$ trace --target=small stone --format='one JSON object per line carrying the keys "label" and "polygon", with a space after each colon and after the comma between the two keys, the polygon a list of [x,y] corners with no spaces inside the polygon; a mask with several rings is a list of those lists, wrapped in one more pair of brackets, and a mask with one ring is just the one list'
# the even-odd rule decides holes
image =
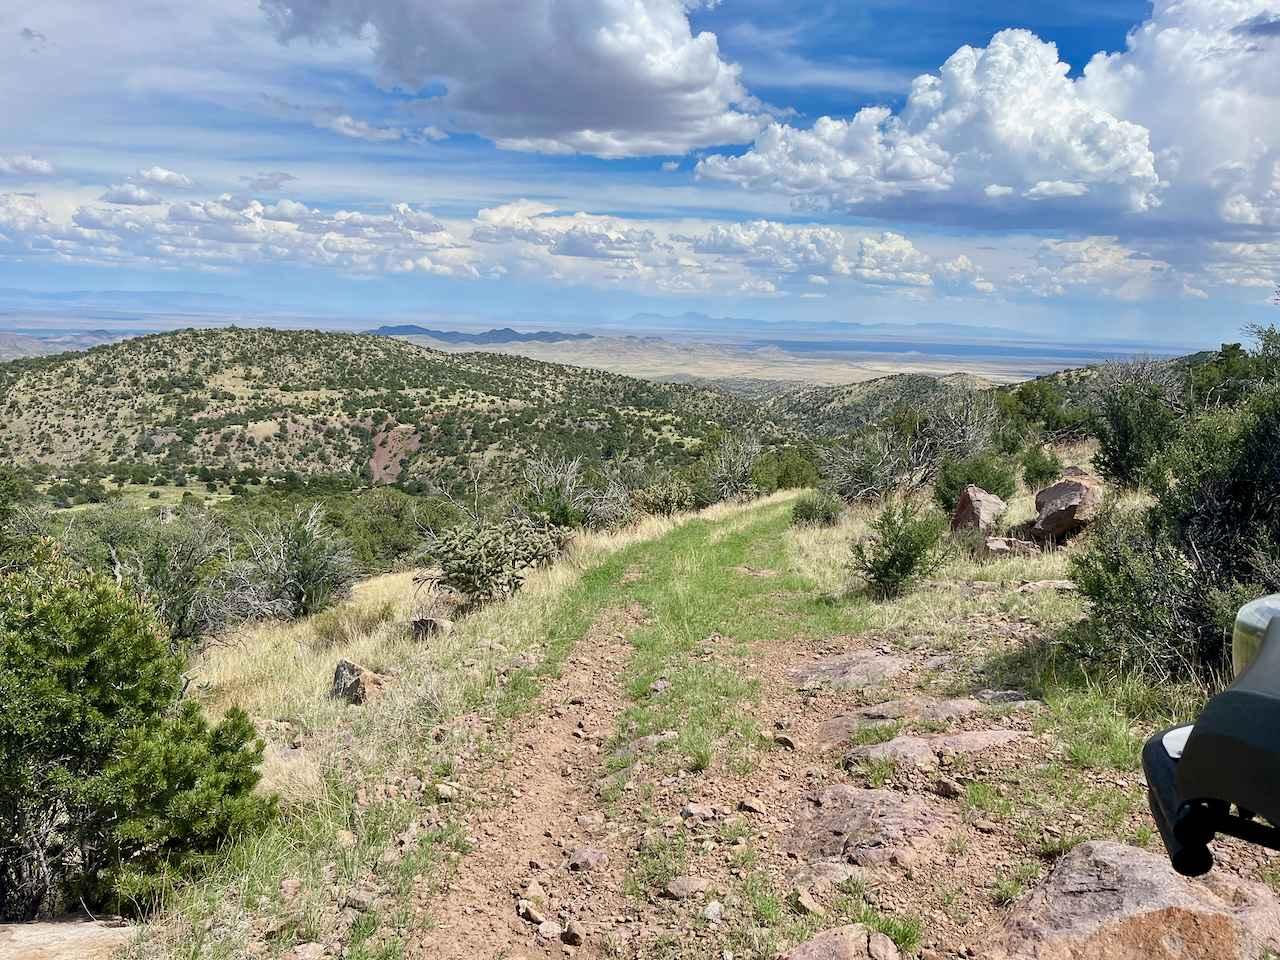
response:
{"label": "small stone", "polygon": [[517,915],[523,919],[536,925],[544,922],[547,918],[538,905],[528,899],[520,899],[517,903]]}
{"label": "small stone", "polygon": [[454,632],[454,622],[443,618],[426,617],[417,619],[412,622],[412,634],[414,640],[420,642],[435,636],[448,636]]}
{"label": "small stone", "polygon": [[295,878],[286,878],[281,881],[280,888],[280,895],[286,902],[294,900],[300,894],[302,887],[301,881]]}
{"label": "small stone", "polygon": [[688,803],[681,811],[681,817],[686,820],[704,821],[708,821],[716,819],[717,815],[715,808],[709,804],[695,803]]}
{"label": "small stone", "polygon": [[706,879],[695,877],[677,877],[667,884],[664,892],[669,897],[676,900],[683,901],[702,895],[711,889],[712,883]]}
{"label": "small stone", "polygon": [[346,849],[353,849],[357,843],[354,833],[348,830],[339,830],[336,835],[336,841],[339,847]]}
{"label": "small stone", "polygon": [[671,683],[667,678],[660,678],[652,683],[649,688],[649,692],[654,695],[659,695],[670,689]]}
{"label": "small stone", "polygon": [[438,800],[445,802],[451,802],[458,797],[458,791],[456,787],[447,783],[440,783],[435,786],[435,793]]}
{"label": "small stone", "polygon": [[599,869],[608,864],[608,855],[604,851],[590,847],[581,847],[574,851],[569,860],[568,866],[571,871],[578,872],[585,872]]}
{"label": "small stone", "polygon": [[356,890],[348,893],[341,902],[340,906],[345,909],[351,909],[361,912],[366,912],[372,907],[375,901],[375,897],[371,892],[363,890]]}
{"label": "small stone", "polygon": [[949,799],[957,799],[964,794],[964,789],[958,782],[950,778],[944,777],[937,780],[933,786],[933,790],[936,795]]}
{"label": "small stone", "polygon": [[717,900],[711,900],[702,911],[702,915],[705,920],[713,923],[720,922],[723,917],[723,904]]}
{"label": "small stone", "polygon": [[816,917],[822,917],[826,915],[826,910],[822,906],[814,897],[812,893],[808,888],[797,890],[796,901],[796,906],[799,911],[804,914]]}
{"label": "small stone", "polygon": [[560,925],[554,921],[550,920],[544,920],[538,926],[537,933],[539,937],[547,941],[555,941],[560,939],[564,931]]}
{"label": "small stone", "polygon": [[788,735],[783,733],[779,733],[774,736],[773,740],[774,744],[783,749],[793,751],[796,749],[796,743],[794,739]]}
{"label": "small stone", "polygon": [[585,941],[586,934],[583,925],[576,920],[569,920],[563,932],[562,937],[563,942],[571,946],[581,946]]}
{"label": "small stone", "polygon": [[341,699],[353,705],[361,705],[367,703],[382,693],[384,684],[384,678],[370,670],[343,657],[337,662],[329,696],[335,699]]}
{"label": "small stone", "polygon": [[738,810],[759,815],[763,815],[767,812],[765,806],[762,801],[756,798],[745,798],[738,803]]}

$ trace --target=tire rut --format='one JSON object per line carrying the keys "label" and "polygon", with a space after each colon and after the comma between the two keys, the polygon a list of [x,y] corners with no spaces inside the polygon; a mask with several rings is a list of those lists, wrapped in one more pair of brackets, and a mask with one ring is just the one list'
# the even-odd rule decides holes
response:
{"label": "tire rut", "polygon": [[[533,721],[513,726],[509,754],[482,781],[468,788],[509,798],[503,804],[478,809],[467,815],[466,826],[472,846],[441,893],[425,896],[422,905],[434,924],[411,939],[406,955],[415,960],[482,960],[562,956],[573,934],[561,935],[518,915],[517,906],[532,881],[546,894],[535,902],[536,913],[563,930],[572,922],[585,936],[585,945],[576,951],[577,957],[599,957],[596,931],[607,925],[606,905],[619,902],[626,851],[616,834],[611,834],[594,786],[602,773],[603,747],[613,733],[624,705],[618,676],[630,653],[625,631],[645,620],[643,609],[636,605],[602,616],[572,650],[559,677],[547,682],[537,698]],[[583,847],[605,853],[609,860],[591,870],[569,870],[572,854]]]}

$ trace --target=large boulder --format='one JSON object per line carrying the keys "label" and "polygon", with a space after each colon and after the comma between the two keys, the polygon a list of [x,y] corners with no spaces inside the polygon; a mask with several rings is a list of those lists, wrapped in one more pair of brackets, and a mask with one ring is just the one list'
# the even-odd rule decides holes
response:
{"label": "large boulder", "polygon": [[1082,530],[1096,518],[1101,509],[1105,490],[1103,482],[1094,476],[1075,470],[1052,485],[1040,491],[1036,497],[1037,518],[1031,529],[1032,536],[1039,541],[1055,541],[1064,539]]}
{"label": "large boulder", "polygon": [[961,494],[951,521],[952,530],[971,529],[985,533],[991,529],[1008,508],[1004,500],[972,484],[967,486]]}
{"label": "large boulder", "polygon": [[340,659],[336,667],[330,695],[336,699],[342,699],[352,704],[364,704],[380,695],[383,689],[384,678],[370,670],[344,658]]}
{"label": "large boulder", "polygon": [[829,930],[781,955],[779,960],[900,960],[900,953],[889,938],[859,923]]}
{"label": "large boulder", "polygon": [[24,960],[108,960],[119,955],[137,935],[137,927],[99,921],[77,920],[5,924],[0,924],[0,957]]}
{"label": "large boulder", "polygon": [[1043,884],[1014,908],[988,955],[995,960],[1258,960],[1280,949],[1280,905],[1268,887],[1217,872],[1204,882],[1178,876],[1165,857],[1108,840],[1081,844],[1059,861]]}

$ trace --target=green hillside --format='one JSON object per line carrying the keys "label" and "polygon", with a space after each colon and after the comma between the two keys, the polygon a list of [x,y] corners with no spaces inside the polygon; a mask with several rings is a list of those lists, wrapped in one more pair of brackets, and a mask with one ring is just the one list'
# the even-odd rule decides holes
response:
{"label": "green hillside", "polygon": [[489,354],[449,355],[387,338],[341,333],[232,328],[182,331],[135,339],[81,353],[15,361],[0,366],[0,460],[63,469],[86,463],[136,463],[169,478],[198,468],[252,474],[341,474],[381,482],[427,478],[449,482],[477,463],[497,478],[537,451],[601,459],[632,458],[667,467],[689,461],[704,442],[720,431],[767,426],[751,404],[710,390],[652,383],[602,372]]}

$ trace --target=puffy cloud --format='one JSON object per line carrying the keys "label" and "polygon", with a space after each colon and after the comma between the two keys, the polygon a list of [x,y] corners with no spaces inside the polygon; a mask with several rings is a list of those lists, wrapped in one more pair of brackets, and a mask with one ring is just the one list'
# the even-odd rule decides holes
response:
{"label": "puffy cloud", "polygon": [[114,204],[143,206],[159,204],[161,200],[156,194],[134,183],[125,183],[112,186],[100,196],[101,201]]}
{"label": "puffy cloud", "polygon": [[1029,271],[1016,274],[1011,278],[1012,284],[1040,297],[1060,297],[1069,293],[1111,297],[1127,301],[1145,300],[1154,297],[1186,297],[1202,299],[1207,295],[1167,261],[1132,249],[1113,237],[1096,236],[1078,240],[1043,240],[1037,255],[1037,265]]}
{"label": "puffy cloud", "polygon": [[48,214],[36,198],[27,194],[8,193],[0,195],[0,230],[12,236],[36,231],[49,226]]}
{"label": "puffy cloud", "polygon": [[979,267],[966,255],[962,254],[952,260],[938,264],[933,276],[944,289],[962,292],[975,292],[981,294],[990,294],[995,292],[995,285],[984,277]]}
{"label": "puffy cloud", "polygon": [[822,117],[808,131],[773,122],[744,156],[709,156],[698,165],[701,175],[759,189],[777,190],[839,206],[855,206],[923,194],[948,194],[966,198],[1008,196],[1002,185],[1017,184],[1031,196],[1051,195],[1057,184],[1078,184],[1123,208],[1142,212],[1156,205],[1159,180],[1146,129],[1107,112],[1084,98],[1054,46],[1021,29],[998,32],[986,48],[961,47],[936,74],[918,76],[900,115],[884,107],[867,107],[848,120]]}
{"label": "puffy cloud", "polygon": [[139,171],[137,179],[147,183],[162,186],[184,188],[189,188],[193,186],[193,182],[191,178],[181,173],[158,166],[153,166]]}
{"label": "puffy cloud", "polygon": [[1096,55],[1086,67],[1079,84],[1082,94],[1098,105],[1143,125],[1151,132],[1151,142],[1160,157],[1160,172],[1170,180],[1169,207],[1186,219],[1202,220],[1209,207],[1224,222],[1251,225],[1280,226],[1280,67],[1280,32],[1274,26],[1280,19],[1274,0],[1156,0],[1151,19],[1130,33],[1125,52]]}
{"label": "puffy cloud", "polygon": [[75,210],[67,224],[54,221],[38,198],[21,194],[0,195],[0,232],[6,240],[0,251],[50,255],[65,261],[225,270],[256,263],[296,263],[355,273],[384,273],[414,271],[465,278],[482,276],[466,243],[453,236],[445,226],[427,211],[398,203],[384,213],[341,210],[327,214],[286,198],[268,206],[258,200],[226,194],[210,200],[148,205],[86,205]]}
{"label": "puffy cloud", "polygon": [[478,214],[471,238],[482,243],[507,243],[518,241],[546,249],[555,256],[595,259],[624,259],[655,252],[658,248],[657,237],[652,231],[616,218],[596,216],[581,212],[568,216],[553,216],[555,208],[539,203],[524,200],[494,208],[483,209]]}
{"label": "puffy cloud", "polygon": [[710,156],[698,166],[702,176],[793,195],[799,205],[871,208],[879,212],[927,217],[939,204],[964,208],[977,200],[999,201],[1000,215],[1071,226],[1082,210],[1105,219],[1110,229],[1123,230],[1127,213],[1200,230],[1208,222],[1224,233],[1234,227],[1280,226],[1280,20],[1274,0],[1155,0],[1150,18],[1130,33],[1124,51],[1094,55],[1079,79],[1071,79],[1054,46],[1021,29],[999,32],[986,48],[961,47],[936,73],[917,78],[902,112],[872,106],[847,119],[822,117],[809,130],[773,123],[743,156]]}
{"label": "puffy cloud", "polygon": [[26,154],[21,155],[0,155],[0,175],[53,176],[56,172],[56,168],[51,162]]}
{"label": "puffy cloud", "polygon": [[794,227],[774,222],[761,220],[751,222],[712,226],[705,234],[692,238],[692,250],[701,253],[735,256],[750,266],[782,273],[799,273],[823,275],[850,275],[852,268],[845,256],[846,237],[834,228],[822,227]]}
{"label": "puffy cloud", "polygon": [[1085,184],[1077,182],[1057,180],[1053,181],[1039,181],[1029,190],[1024,193],[1024,197],[1034,200],[1055,199],[1083,197],[1089,193],[1089,187]]}
{"label": "puffy cloud", "polygon": [[858,241],[857,253],[853,260],[853,274],[867,283],[876,284],[926,287],[934,285],[930,270],[932,261],[904,236],[891,232],[886,232],[877,237],[865,237]]}
{"label": "puffy cloud", "polygon": [[444,90],[419,102],[419,112],[444,128],[477,133],[508,149],[554,153],[580,152],[607,157],[683,153],[695,148],[749,141],[760,129],[755,103],[741,84],[738,68],[722,59],[714,33],[692,33],[688,13],[704,3],[665,0],[475,0],[261,0],[282,38],[371,37],[386,83],[409,92]]}

